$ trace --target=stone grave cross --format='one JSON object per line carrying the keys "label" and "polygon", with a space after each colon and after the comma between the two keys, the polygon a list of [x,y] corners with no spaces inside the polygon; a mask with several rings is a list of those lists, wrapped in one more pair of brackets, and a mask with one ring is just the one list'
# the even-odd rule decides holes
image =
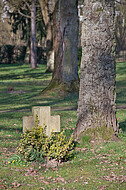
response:
{"label": "stone grave cross", "polygon": [[60,117],[59,115],[51,116],[51,110],[50,106],[36,106],[32,108],[32,116],[24,116],[23,119],[23,131],[24,133],[26,129],[32,129],[35,125],[36,115],[38,116],[39,124],[39,126],[43,126],[45,125],[47,126],[46,130],[46,134],[49,136],[50,135],[52,130],[55,132],[60,132]]}

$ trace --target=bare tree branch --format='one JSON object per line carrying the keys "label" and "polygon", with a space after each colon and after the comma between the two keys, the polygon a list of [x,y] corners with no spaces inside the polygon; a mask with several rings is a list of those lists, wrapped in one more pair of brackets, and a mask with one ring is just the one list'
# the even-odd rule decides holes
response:
{"label": "bare tree branch", "polygon": [[30,5],[26,2],[25,2],[29,10],[31,11]]}
{"label": "bare tree branch", "polygon": [[123,2],[116,0],[114,1],[119,4],[126,5],[126,2],[124,1],[125,2],[121,1]]}
{"label": "bare tree branch", "polygon": [[18,9],[18,13],[23,16],[27,18],[31,18],[31,16],[26,15],[23,13]]}

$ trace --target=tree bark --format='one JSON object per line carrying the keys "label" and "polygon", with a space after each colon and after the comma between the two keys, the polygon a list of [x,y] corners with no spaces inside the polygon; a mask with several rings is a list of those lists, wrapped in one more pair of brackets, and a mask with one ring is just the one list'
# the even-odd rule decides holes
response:
{"label": "tree bark", "polygon": [[53,35],[54,57],[55,62],[54,63],[54,70],[52,80],[54,82],[67,85],[72,91],[72,88],[77,88],[79,80],[78,79],[78,75],[77,56],[78,36],[78,23],[77,6],[77,2],[72,0],[67,0],[61,1],[63,0],[58,0],[55,9],[53,16]]}
{"label": "tree bark", "polygon": [[53,41],[53,23],[52,16],[57,0],[39,0],[40,5],[41,7],[43,18],[45,24],[46,30],[46,47],[47,63],[47,67],[46,72],[52,72],[54,69],[54,58]]}
{"label": "tree bark", "polygon": [[99,127],[99,129],[103,127],[107,130],[109,129],[113,131],[113,135],[117,133],[116,112],[116,106],[115,102],[116,98],[115,85],[115,60],[114,53],[115,49],[114,40],[114,33],[115,29],[114,24],[114,0],[107,0],[109,1],[103,0],[99,1],[95,0],[85,0],[84,3],[83,13],[82,36],[82,50],[81,69],[80,84],[79,97],[78,108],[77,125],[74,134],[76,138],[79,138],[79,135],[84,133],[88,129]]}
{"label": "tree bark", "polygon": [[35,2],[36,1],[32,0],[32,4],[31,17],[31,61],[30,59],[31,63],[31,68],[36,68],[37,66],[37,54],[36,39],[36,22],[35,24],[36,10]]}
{"label": "tree bark", "polygon": [[53,24],[51,23],[53,23],[51,19],[47,26],[47,30],[45,31],[47,31],[46,40],[46,45],[47,59],[47,67],[46,72],[53,72],[54,68],[54,57],[53,42]]}

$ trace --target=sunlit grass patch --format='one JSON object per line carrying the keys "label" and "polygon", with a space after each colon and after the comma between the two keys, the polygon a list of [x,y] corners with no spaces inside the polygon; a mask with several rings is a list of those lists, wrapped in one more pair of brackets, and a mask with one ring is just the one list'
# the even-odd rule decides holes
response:
{"label": "sunlit grass patch", "polygon": [[[122,130],[122,132],[119,136],[120,141],[116,142],[103,143],[99,145],[89,143],[90,139],[87,136],[82,139],[81,143],[76,144],[73,157],[67,162],[65,162],[56,168],[47,168],[42,163],[38,162],[29,163],[27,167],[25,163],[20,165],[16,164],[13,158],[13,155],[17,154],[16,149],[19,144],[23,126],[22,121],[23,116],[31,115],[32,106],[51,106],[52,111],[52,115],[60,115],[61,119],[61,130],[65,130],[65,135],[69,138],[76,126],[77,116],[77,110],[78,94],[59,94],[55,92],[51,94],[40,96],[40,92],[48,85],[51,78],[51,74],[45,73],[46,65],[38,65],[38,69],[31,69],[29,65],[18,64],[4,65],[0,65],[0,139],[0,182],[1,188],[9,189],[10,188],[23,190],[26,189],[46,189],[57,189],[57,188],[66,190],[77,189],[106,189],[110,190],[121,189],[125,189],[125,185],[126,179],[123,177],[125,176],[126,154],[125,146],[126,140],[125,132],[126,126],[126,72],[126,63],[117,63],[116,87],[117,91],[117,119]],[[8,159],[12,157],[13,164],[7,163]],[[12,89],[8,88],[12,87]]]}

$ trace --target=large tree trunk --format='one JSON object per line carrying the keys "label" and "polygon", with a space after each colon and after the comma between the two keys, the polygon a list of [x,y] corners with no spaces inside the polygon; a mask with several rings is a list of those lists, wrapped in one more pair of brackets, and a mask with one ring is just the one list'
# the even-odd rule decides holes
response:
{"label": "large tree trunk", "polygon": [[61,1],[63,0],[58,0],[55,9],[53,16],[53,38],[55,62],[54,63],[54,70],[53,75],[52,82],[54,82],[67,85],[70,89],[71,90],[76,88],[77,90],[78,86],[78,75],[77,56],[78,36],[78,23],[77,6],[77,2],[72,0],[67,0]]}
{"label": "large tree trunk", "polygon": [[[75,137],[79,137],[79,135],[88,132],[95,133],[95,129],[97,130],[101,130],[103,134],[108,132],[113,133],[117,133],[116,114],[116,108],[115,101],[116,97],[115,86],[115,62],[114,53],[115,49],[114,42],[114,5],[113,0],[107,0],[109,1],[103,0],[99,1],[95,0],[85,0],[84,3],[83,13],[82,36],[82,54],[81,67],[80,86],[78,108],[78,113],[77,126],[75,130]],[[112,135],[107,134],[108,138]]]}
{"label": "large tree trunk", "polygon": [[36,68],[37,66],[37,54],[36,39],[36,22],[35,24],[36,10],[35,2],[36,1],[32,0],[32,4],[31,17],[31,60],[30,58],[31,64],[31,68]]}
{"label": "large tree trunk", "polygon": [[46,35],[46,49],[47,63],[47,67],[46,71],[48,72],[52,72],[54,69],[54,58],[53,41],[53,23],[52,16],[57,0],[39,0],[39,1],[41,7],[43,18],[45,25],[47,34]]}

